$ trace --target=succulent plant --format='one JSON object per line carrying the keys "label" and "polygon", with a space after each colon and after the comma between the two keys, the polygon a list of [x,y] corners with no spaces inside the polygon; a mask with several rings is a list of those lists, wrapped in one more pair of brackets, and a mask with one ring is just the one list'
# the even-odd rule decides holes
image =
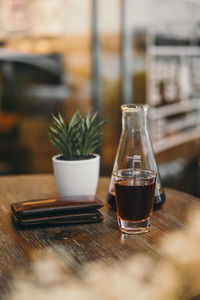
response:
{"label": "succulent plant", "polygon": [[77,110],[71,118],[70,122],[64,121],[60,113],[56,115],[52,115],[52,125],[49,125],[49,130],[48,135],[50,140],[52,144],[58,148],[61,155],[59,159],[70,160],[74,160],[85,159],[90,158],[96,149],[100,147],[103,141],[104,135],[104,131],[101,130],[101,127],[108,121],[106,120],[98,121],[98,113],[96,113],[91,117],[89,112],[85,117],[82,116],[78,110]]}

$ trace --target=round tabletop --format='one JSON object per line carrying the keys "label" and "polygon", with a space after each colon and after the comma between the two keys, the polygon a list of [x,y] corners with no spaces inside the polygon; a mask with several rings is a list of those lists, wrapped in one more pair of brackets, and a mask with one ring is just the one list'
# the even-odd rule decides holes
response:
{"label": "round tabletop", "polygon": [[0,268],[1,272],[0,289],[1,294],[8,292],[8,287],[13,270],[26,270],[30,268],[30,263],[38,257],[42,258],[50,254],[58,262],[68,269],[73,275],[78,276],[80,270],[85,264],[93,261],[100,262],[121,261],[126,259],[136,253],[147,253],[152,257],[159,257],[161,255],[159,244],[164,233],[180,229],[185,227],[187,223],[187,214],[191,206],[199,204],[199,199],[190,195],[174,190],[166,188],[166,202],[163,208],[153,213],[152,229],[150,232],[137,236],[123,234],[118,229],[116,219],[116,212],[110,209],[106,203],[107,193],[110,178],[100,178],[97,194],[98,198],[105,204],[101,211],[104,218],[103,222],[91,224],[69,225],[20,230],[14,226],[11,220],[10,205],[11,203],[34,199],[51,198],[58,196],[58,192],[53,175],[20,175],[18,176],[2,176],[0,182],[0,199],[1,203],[0,210],[1,217],[0,222]]}

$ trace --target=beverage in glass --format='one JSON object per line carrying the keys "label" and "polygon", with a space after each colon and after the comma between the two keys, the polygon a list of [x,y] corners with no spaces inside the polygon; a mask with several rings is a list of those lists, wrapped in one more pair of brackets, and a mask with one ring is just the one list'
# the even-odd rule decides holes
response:
{"label": "beverage in glass", "polygon": [[151,224],[151,217],[152,213],[155,188],[156,173],[151,170],[134,169],[128,168],[130,169],[124,169],[118,170],[113,173],[114,179],[117,213],[117,217],[119,228],[122,232],[128,233],[135,234],[146,232],[150,230]]}

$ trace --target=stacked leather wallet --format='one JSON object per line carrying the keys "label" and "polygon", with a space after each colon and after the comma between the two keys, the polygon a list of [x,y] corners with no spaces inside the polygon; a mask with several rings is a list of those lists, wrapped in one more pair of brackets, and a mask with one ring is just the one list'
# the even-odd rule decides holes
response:
{"label": "stacked leather wallet", "polygon": [[55,225],[68,224],[93,223],[103,221],[103,217],[99,209],[104,206],[101,201],[97,197],[93,196],[73,196],[69,197],[64,197],[48,199],[31,200],[29,201],[19,202],[11,204],[12,220],[16,225],[25,227],[28,226]]}

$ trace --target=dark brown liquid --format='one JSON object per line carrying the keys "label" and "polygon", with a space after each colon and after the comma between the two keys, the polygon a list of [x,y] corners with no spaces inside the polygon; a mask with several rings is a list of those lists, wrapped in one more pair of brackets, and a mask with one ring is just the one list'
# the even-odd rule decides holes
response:
{"label": "dark brown liquid", "polygon": [[115,184],[116,201],[118,214],[122,219],[129,221],[137,221],[146,219],[149,217],[152,210],[154,193],[155,185],[155,183],[151,183],[147,185],[131,185],[126,181],[121,181]]}
{"label": "dark brown liquid", "polygon": [[164,203],[165,201],[165,196],[164,192],[161,194],[159,194],[154,196],[154,200],[153,209],[154,211],[160,209]]}
{"label": "dark brown liquid", "polygon": [[107,201],[110,207],[111,208],[115,210],[116,208],[116,206],[115,193],[110,194],[112,193],[108,193],[107,197]]}
{"label": "dark brown liquid", "polygon": [[[165,195],[163,192],[162,194],[154,196],[153,211],[157,210],[161,208],[165,201]],[[107,201],[109,205],[112,209],[116,210],[116,206],[115,193],[108,193],[107,200]]]}

